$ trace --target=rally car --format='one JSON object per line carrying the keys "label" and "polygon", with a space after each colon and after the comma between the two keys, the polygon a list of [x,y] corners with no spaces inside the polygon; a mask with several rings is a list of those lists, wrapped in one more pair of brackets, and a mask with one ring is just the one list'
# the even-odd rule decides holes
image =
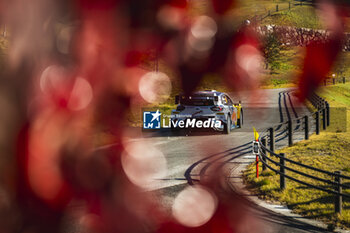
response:
{"label": "rally car", "polygon": [[175,104],[178,104],[177,108],[171,112],[172,124],[172,129],[185,128],[190,128],[194,127],[199,128],[212,128],[216,130],[224,132],[225,134],[229,134],[232,129],[242,127],[243,123],[243,110],[241,106],[241,102],[237,103],[234,103],[228,94],[212,90],[194,92],[191,96],[179,95],[175,97]]}

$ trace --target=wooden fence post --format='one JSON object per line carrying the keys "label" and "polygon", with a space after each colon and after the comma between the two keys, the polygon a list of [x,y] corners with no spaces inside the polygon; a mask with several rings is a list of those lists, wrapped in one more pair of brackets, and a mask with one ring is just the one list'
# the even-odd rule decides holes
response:
{"label": "wooden fence post", "polygon": [[[270,151],[274,152],[275,148],[275,139],[274,132],[274,128],[272,127],[273,128],[269,128],[269,132],[270,144]],[[272,157],[272,154],[271,155]]]}
{"label": "wooden fence post", "polygon": [[[264,171],[266,170],[266,166],[265,163],[267,163],[267,159],[266,158],[267,154],[265,149],[262,148],[261,150],[262,152],[262,156],[261,156],[263,160],[262,166],[262,170]],[[266,147],[267,143],[266,137],[263,137],[261,140],[262,145],[265,147]]]}
{"label": "wooden fence post", "polygon": [[327,122],[326,115],[326,109],[325,106],[322,110],[322,116],[323,130],[326,130],[326,122],[327,124],[326,120]]}
{"label": "wooden fence post", "polygon": [[280,159],[280,173],[281,171],[280,178],[280,189],[283,190],[285,189],[285,167],[284,169],[285,164],[285,160],[284,159],[285,155],[286,154],[282,153],[279,155],[281,156]]}
{"label": "wooden fence post", "polygon": [[308,140],[309,138],[309,118],[306,114],[304,117],[305,124],[304,128],[305,126],[305,140]]}
{"label": "wooden fence post", "polygon": [[293,124],[292,120],[289,120],[288,123],[288,145],[291,146],[293,145]]}
{"label": "wooden fence post", "polygon": [[[341,214],[342,210],[342,196],[338,194],[335,197],[335,212],[339,214]],[[342,193],[341,179],[339,175],[342,173],[340,171],[336,171],[335,174],[335,181],[337,184],[335,188],[335,191],[339,193]]]}
{"label": "wooden fence post", "polygon": [[327,118],[327,126],[331,125],[330,124],[330,110],[329,103],[327,102],[325,103],[327,114],[326,112]]}
{"label": "wooden fence post", "polygon": [[320,118],[319,120],[320,116],[319,110],[317,110],[316,115],[316,135],[319,135],[320,131]]}

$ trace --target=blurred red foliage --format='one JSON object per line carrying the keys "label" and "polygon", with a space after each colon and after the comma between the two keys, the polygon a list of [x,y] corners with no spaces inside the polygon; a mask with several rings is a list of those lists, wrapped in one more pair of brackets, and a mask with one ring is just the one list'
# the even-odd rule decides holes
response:
{"label": "blurred red foliage", "polygon": [[[261,51],[259,38],[254,31],[254,25],[242,25],[238,28],[228,30],[223,20],[226,13],[238,5],[235,0],[211,0],[214,12],[209,11],[207,15],[194,16],[190,11],[189,1],[183,0],[154,1],[92,0],[76,0],[73,5],[65,1],[51,1],[69,12],[69,17],[65,11],[59,20],[53,16],[44,23],[40,16],[49,9],[43,1],[37,0],[36,4],[30,4],[30,12],[37,12],[39,16],[33,21],[28,17],[11,18],[14,35],[18,40],[14,43],[13,60],[18,63],[18,73],[11,71],[15,77],[33,77],[18,85],[26,93],[33,94],[35,100],[23,98],[22,103],[18,104],[24,115],[18,124],[21,129],[17,137],[14,180],[15,186],[14,197],[20,231],[37,233],[62,232],[62,223],[73,203],[78,202],[85,208],[73,222],[89,232],[152,232],[165,233],[210,232],[221,233],[238,232],[242,217],[248,214],[240,210],[240,197],[231,193],[221,196],[221,189],[211,188],[219,198],[219,204],[212,218],[202,226],[189,228],[175,221],[151,196],[129,180],[121,163],[121,156],[125,149],[126,117],[140,98],[138,83],[141,77],[146,72],[141,65],[162,61],[178,74],[184,93],[190,95],[207,74],[217,74],[234,90],[240,89],[257,90],[260,80]],[[332,39],[327,42],[314,42],[307,47],[303,70],[299,78],[299,96],[302,101],[320,85],[331,69],[342,48],[343,28],[338,26],[342,15],[327,13],[334,8],[324,8],[326,15],[330,14],[335,21],[330,27]],[[45,70],[50,63],[60,64],[70,70],[58,77],[50,77],[48,92],[39,88],[39,70]],[[74,28],[68,54],[60,54],[55,47],[57,28],[64,27],[66,21]],[[102,129],[113,135],[116,143],[101,149],[96,149],[92,135]],[[31,52],[32,44],[41,37],[45,45],[41,52],[35,53],[39,58],[28,59],[27,50]],[[23,1],[18,0],[12,2],[13,12],[20,8]],[[30,32],[18,30],[22,24],[28,26]],[[55,12],[56,8],[49,10]]]}

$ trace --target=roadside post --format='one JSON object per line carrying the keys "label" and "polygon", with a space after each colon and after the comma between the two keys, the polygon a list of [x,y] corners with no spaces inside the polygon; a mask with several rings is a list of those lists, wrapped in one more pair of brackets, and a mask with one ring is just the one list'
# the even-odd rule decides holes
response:
{"label": "roadside post", "polygon": [[323,130],[326,130],[327,125],[326,108],[323,108],[322,113],[322,122]]}
{"label": "roadside post", "polygon": [[[269,131],[270,147],[270,151],[274,152],[275,150],[275,136],[274,129],[272,126],[270,129],[269,127]],[[271,155],[272,157],[272,154]]]}
{"label": "roadside post", "polygon": [[336,188],[335,186],[335,191],[339,193],[335,197],[335,212],[339,214],[341,214],[342,210],[342,196],[340,195],[342,192],[341,179],[340,174],[341,176],[341,172],[340,171],[336,171],[335,173],[334,171],[335,177],[335,183],[337,183]]}
{"label": "roadside post", "polygon": [[293,124],[292,120],[289,120],[288,123],[288,145],[289,147],[293,145]]}
{"label": "roadside post", "polygon": [[262,170],[265,171],[266,169],[266,165],[265,165],[267,162],[268,161],[265,156],[267,156],[266,151],[267,150],[263,149],[267,147],[267,141],[266,137],[263,137],[261,140],[261,142],[264,148],[261,148],[262,156],[263,163],[262,166]]}
{"label": "roadside post", "polygon": [[330,110],[329,103],[327,102],[324,104],[326,105],[326,109],[327,113],[326,112],[327,120],[327,126],[331,125],[330,124]]}
{"label": "roadside post", "polygon": [[257,156],[256,157],[256,177],[258,180],[259,176],[259,135],[254,126],[253,128],[254,133],[254,137],[255,141],[254,139],[252,146],[253,146],[253,155]]}
{"label": "roadside post", "polygon": [[253,141],[253,145],[252,143],[253,149],[253,153],[256,157],[256,178],[259,178],[259,142],[257,141]]}
{"label": "roadside post", "polygon": [[285,155],[286,154],[282,153],[280,155],[280,189],[283,190],[284,190],[286,186],[285,179],[285,170],[284,165],[285,167],[285,162],[284,157],[285,159]]}
{"label": "roadside post", "polygon": [[309,119],[308,115],[305,115],[304,118],[305,124],[304,128],[305,126],[305,138],[304,136],[305,140],[308,140],[309,138]]}
{"label": "roadside post", "polygon": [[320,114],[319,110],[317,110],[316,115],[316,135],[319,135],[320,131],[320,120],[319,117],[320,119]]}

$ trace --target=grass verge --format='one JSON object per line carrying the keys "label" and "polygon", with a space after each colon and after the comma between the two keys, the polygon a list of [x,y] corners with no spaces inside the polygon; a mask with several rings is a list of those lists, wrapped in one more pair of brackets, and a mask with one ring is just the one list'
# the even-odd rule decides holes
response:
{"label": "grass verge", "polygon": [[[275,201],[285,204],[295,212],[304,216],[321,220],[328,224],[330,229],[336,226],[350,228],[350,200],[343,197],[343,211],[341,215],[334,214],[334,196],[305,186],[287,179],[286,189],[282,192],[279,188],[279,176],[270,171],[261,172],[259,180],[255,178],[255,164],[251,164],[244,174],[245,179],[249,187],[263,198],[268,200]],[[342,130],[335,128],[330,128],[319,135],[312,135],[309,140],[299,142],[290,147],[278,151],[278,153],[284,153],[290,159],[328,171],[342,171],[343,174],[350,175],[350,133],[344,130],[349,127],[349,121],[344,122],[344,118],[331,112],[331,125],[338,125]],[[346,84],[340,84],[333,86],[329,86],[320,91],[320,95],[324,97],[330,103],[331,107],[345,107],[347,117],[349,117],[350,111],[350,83]],[[297,179],[322,187],[331,188],[327,185],[288,171],[287,174],[292,176]],[[287,162],[287,166],[312,175],[326,179],[335,179],[329,176],[301,168]],[[343,121],[342,127],[339,126],[339,121]],[[344,190],[344,192],[350,193],[350,190]],[[273,158],[276,162],[278,159]]]}
{"label": "grass verge", "polygon": [[322,28],[320,21],[317,16],[314,8],[310,6],[297,6],[297,7],[290,9],[292,10],[282,11],[278,13],[275,13],[269,17],[266,18],[263,22],[263,24],[274,24],[284,26],[289,26],[300,27],[318,29]]}

